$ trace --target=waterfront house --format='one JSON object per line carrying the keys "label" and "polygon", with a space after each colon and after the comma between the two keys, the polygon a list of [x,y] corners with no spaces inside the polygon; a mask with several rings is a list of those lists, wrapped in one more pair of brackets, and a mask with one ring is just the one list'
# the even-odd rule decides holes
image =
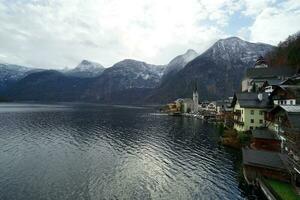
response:
{"label": "waterfront house", "polygon": [[274,132],[266,128],[258,128],[251,131],[252,133],[251,149],[271,151],[280,152],[281,148],[281,141],[277,134]]}
{"label": "waterfront house", "polygon": [[192,99],[188,98],[184,98],[182,99],[178,99],[175,101],[177,106],[178,104],[180,108],[180,112],[183,113],[191,113],[194,109],[194,101]]}
{"label": "waterfront house", "polygon": [[290,179],[290,175],[287,170],[285,165],[286,155],[281,153],[269,151],[254,150],[252,149],[243,148],[242,150],[243,156],[243,173],[246,181],[250,184],[256,184],[256,181],[261,178],[266,177],[288,182]]}
{"label": "waterfront house", "polygon": [[266,126],[265,117],[265,113],[271,106],[269,98],[267,94],[265,93],[238,93],[234,95],[234,97],[232,103],[234,118],[234,129],[238,131],[247,131],[260,127],[264,127]]}
{"label": "waterfront house", "polygon": [[288,160],[287,165],[289,170],[292,175],[292,183],[298,187],[300,187],[300,105],[278,105],[268,112],[266,118],[269,124],[269,128],[275,131],[282,140],[281,147],[282,152],[288,155]]}

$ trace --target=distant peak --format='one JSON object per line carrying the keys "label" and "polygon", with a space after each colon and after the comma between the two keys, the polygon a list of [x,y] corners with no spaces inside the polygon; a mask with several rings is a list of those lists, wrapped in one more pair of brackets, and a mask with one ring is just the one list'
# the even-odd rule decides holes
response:
{"label": "distant peak", "polygon": [[81,65],[88,65],[92,63],[91,61],[86,60],[82,60],[80,64]]}
{"label": "distant peak", "polygon": [[185,54],[197,54],[197,52],[196,51],[192,49],[188,49]]}
{"label": "distant peak", "polygon": [[101,64],[91,61],[87,60],[83,59],[85,60],[82,60],[76,68],[84,68],[88,67],[99,68],[104,68]]}

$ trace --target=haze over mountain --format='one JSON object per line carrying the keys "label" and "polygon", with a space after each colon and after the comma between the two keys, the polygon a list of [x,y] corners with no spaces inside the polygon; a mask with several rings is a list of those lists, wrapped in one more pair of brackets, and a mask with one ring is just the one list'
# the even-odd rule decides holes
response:
{"label": "haze over mountain", "polygon": [[73,70],[62,73],[53,70],[36,73],[31,74],[15,83],[6,93],[11,99],[18,100],[67,101],[88,101],[106,103],[165,103],[181,97],[190,97],[194,81],[197,81],[200,99],[219,99],[223,97],[232,95],[234,91],[239,89],[240,82],[244,74],[245,69],[252,66],[258,57],[271,51],[274,47],[267,44],[247,42],[236,37],[231,37],[218,41],[202,54],[198,56],[194,50],[189,50],[184,54],[176,57],[170,61],[168,65],[154,65],[143,62],[130,59],[126,59],[115,64],[111,67],[104,69],[101,65],[85,60]]}

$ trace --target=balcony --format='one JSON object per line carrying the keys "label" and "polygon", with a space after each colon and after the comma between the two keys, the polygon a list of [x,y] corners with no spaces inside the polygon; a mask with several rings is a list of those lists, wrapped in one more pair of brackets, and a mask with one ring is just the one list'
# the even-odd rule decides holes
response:
{"label": "balcony", "polygon": [[239,110],[237,110],[232,113],[236,116],[241,116],[241,111]]}
{"label": "balcony", "polygon": [[241,121],[234,119],[236,120],[233,120],[235,124],[237,124],[243,126],[244,124],[245,123]]}

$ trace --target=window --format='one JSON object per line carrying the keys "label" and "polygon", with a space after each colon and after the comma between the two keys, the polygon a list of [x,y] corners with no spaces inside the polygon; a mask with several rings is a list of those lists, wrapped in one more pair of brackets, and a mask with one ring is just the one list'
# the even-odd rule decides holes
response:
{"label": "window", "polygon": [[259,111],[259,114],[262,115],[265,113],[263,111]]}
{"label": "window", "polygon": [[254,115],[254,110],[251,110],[251,115]]}
{"label": "window", "polygon": [[251,119],[250,122],[253,123],[254,123],[254,119]]}
{"label": "window", "polygon": [[260,124],[263,124],[263,120],[261,118],[259,121]]}
{"label": "window", "polygon": [[253,130],[253,128],[254,127],[250,126],[250,130]]}

